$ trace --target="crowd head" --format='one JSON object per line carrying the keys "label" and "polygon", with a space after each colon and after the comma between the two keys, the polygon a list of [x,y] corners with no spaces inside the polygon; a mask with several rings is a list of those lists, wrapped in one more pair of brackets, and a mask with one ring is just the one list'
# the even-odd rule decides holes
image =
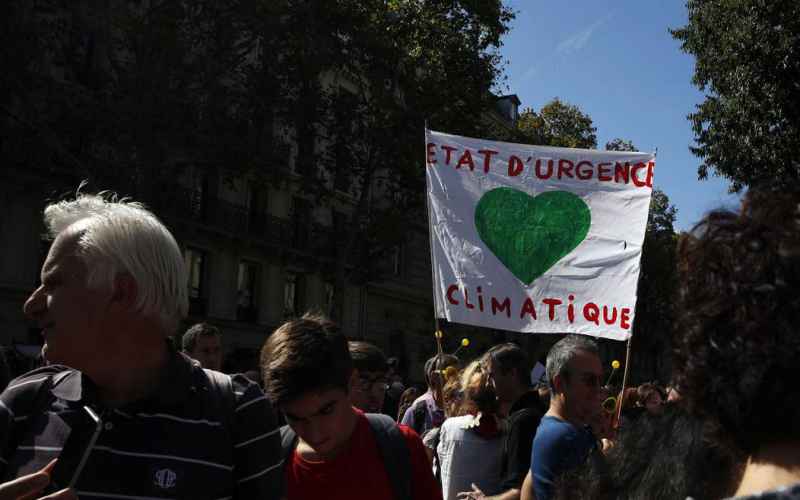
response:
{"label": "crowd head", "polygon": [[387,373],[389,369],[389,365],[383,352],[373,344],[362,341],[350,341],[348,345],[354,368],[351,399],[355,406],[365,411],[377,413],[382,410],[388,386]]}
{"label": "crowd head", "polygon": [[600,411],[601,403],[601,388],[603,374],[598,347],[595,341],[588,337],[579,335],[569,335],[558,341],[551,349],[546,359],[546,375],[551,393],[551,404],[554,399],[564,406],[564,412],[579,421],[587,422]]}
{"label": "crowd head", "polygon": [[491,347],[483,357],[483,363],[488,374],[490,382],[499,400],[503,402],[512,402],[519,396],[519,392],[526,390],[530,384],[530,364],[528,356],[516,343],[505,343]]}
{"label": "crowd head", "polygon": [[113,291],[115,278],[123,273],[131,276],[136,283],[137,297],[135,308],[143,314],[157,317],[167,331],[173,332],[188,310],[187,276],[183,259],[178,245],[171,233],[143,204],[119,198],[112,194],[88,194],[78,193],[75,199],[51,204],[45,209],[44,219],[49,235],[55,240],[61,240],[73,255],[87,268],[85,277],[87,286],[96,290]]}
{"label": "crowd head", "polygon": [[800,438],[800,386],[796,383],[797,365],[800,354],[800,293],[800,197],[797,192],[766,189],[752,189],[745,198],[740,211],[718,210],[710,213],[679,242],[680,286],[679,309],[682,313],[675,334],[674,365],[678,392],[693,413],[718,421],[726,436],[741,450],[751,454],[763,444]]}
{"label": "crowd head", "polygon": [[222,344],[222,336],[220,330],[216,327],[208,323],[203,322],[194,325],[187,330],[182,338],[182,350],[188,355],[200,363],[202,367],[215,370],[221,370],[223,357]]}
{"label": "crowd head", "polygon": [[[79,194],[73,199],[52,204],[45,208],[44,220],[49,234],[54,240],[42,270],[42,284],[29,298],[24,306],[25,313],[40,324],[45,340],[44,354],[49,361],[91,371],[106,358],[105,354],[117,355],[123,337],[136,330],[155,331],[160,338],[174,334],[178,324],[188,311],[187,277],[181,252],[174,238],[162,223],[139,203],[116,198],[113,194]],[[152,324],[152,328],[141,328],[143,323]],[[126,343],[137,342],[132,338],[125,338]]]}

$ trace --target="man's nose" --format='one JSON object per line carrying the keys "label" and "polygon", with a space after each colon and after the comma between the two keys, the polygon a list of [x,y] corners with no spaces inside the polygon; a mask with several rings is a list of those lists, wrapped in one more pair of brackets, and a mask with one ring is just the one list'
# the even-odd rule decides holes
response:
{"label": "man's nose", "polygon": [[42,290],[41,286],[35,290],[26,301],[23,306],[23,312],[28,318],[37,319],[46,309],[46,304],[45,295]]}

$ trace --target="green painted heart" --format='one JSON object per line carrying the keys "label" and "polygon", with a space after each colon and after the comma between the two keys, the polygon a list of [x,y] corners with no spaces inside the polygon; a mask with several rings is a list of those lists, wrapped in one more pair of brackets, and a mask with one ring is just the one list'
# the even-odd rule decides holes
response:
{"label": "green painted heart", "polygon": [[478,202],[475,211],[475,225],[480,238],[506,267],[523,283],[530,284],[578,246],[586,238],[591,222],[591,213],[589,207],[580,197],[566,191],[549,191],[534,197],[519,190],[508,188],[497,188],[485,193]]}

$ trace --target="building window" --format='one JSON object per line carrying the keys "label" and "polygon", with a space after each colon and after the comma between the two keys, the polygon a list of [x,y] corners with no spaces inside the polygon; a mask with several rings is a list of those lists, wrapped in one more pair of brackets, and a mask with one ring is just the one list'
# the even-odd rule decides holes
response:
{"label": "building window", "polygon": [[392,248],[391,253],[391,258],[392,272],[393,276],[397,277],[401,276],[402,272],[403,260],[403,249],[401,245],[397,245]]}
{"label": "building window", "polygon": [[301,314],[303,306],[302,300],[303,290],[303,276],[293,272],[287,272],[284,288],[284,317],[295,317]]}
{"label": "building window", "polygon": [[184,251],[184,259],[188,274],[189,310],[189,315],[205,315],[206,311],[206,301],[205,278],[207,262],[207,255],[204,251],[193,248],[186,248]]}
{"label": "building window", "polygon": [[240,261],[238,269],[237,294],[237,321],[256,322],[258,318],[257,293],[260,266],[255,263],[244,261]]}
{"label": "building window", "polygon": [[246,206],[247,210],[248,224],[250,234],[260,233],[265,231],[266,214],[267,210],[267,199],[266,190],[260,187],[251,184],[248,188]]}
{"label": "building window", "polygon": [[205,221],[208,213],[209,180],[207,175],[201,175],[203,176],[196,177],[190,193],[190,214],[195,220]]}
{"label": "building window", "polygon": [[338,315],[336,313],[333,309],[334,305],[334,298],[335,288],[334,284],[330,282],[326,282],[324,285],[325,301],[325,312],[333,319],[338,319]]}
{"label": "building window", "polygon": [[350,178],[352,166],[352,159],[350,147],[347,143],[340,139],[334,144],[334,189],[345,193],[349,191],[351,178]]}
{"label": "building window", "polygon": [[356,123],[352,118],[354,112],[358,113],[359,107],[358,95],[345,88],[340,88],[334,101],[334,113],[337,135],[333,147],[333,161],[334,189],[344,192],[349,192],[351,185],[351,173],[355,159],[353,149],[357,139],[357,128]]}
{"label": "building window", "polygon": [[312,212],[310,203],[305,199],[294,197],[292,207],[292,217],[294,228],[294,247],[301,250],[305,249],[309,246],[309,242],[312,219]]}

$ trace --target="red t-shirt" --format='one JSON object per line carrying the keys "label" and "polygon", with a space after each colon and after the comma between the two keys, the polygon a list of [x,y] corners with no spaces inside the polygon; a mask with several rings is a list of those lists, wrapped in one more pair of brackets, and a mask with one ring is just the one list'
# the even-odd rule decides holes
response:
{"label": "red t-shirt", "polygon": [[[286,469],[287,500],[325,499],[330,500],[393,500],[391,484],[373,433],[368,421],[362,412],[358,411],[358,422],[347,448],[332,460],[313,462],[301,458],[295,449],[290,462]],[[398,425],[406,441],[410,454],[412,495],[414,500],[442,500],[442,491],[435,479],[422,443],[418,435],[409,427]]]}

